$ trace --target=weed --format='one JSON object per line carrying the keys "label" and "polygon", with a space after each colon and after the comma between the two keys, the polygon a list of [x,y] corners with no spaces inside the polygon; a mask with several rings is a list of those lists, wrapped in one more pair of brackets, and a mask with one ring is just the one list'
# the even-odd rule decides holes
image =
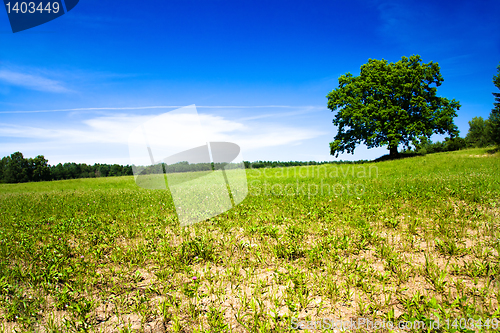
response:
{"label": "weed", "polygon": [[[368,316],[375,319],[421,321],[427,323],[438,318],[499,318],[500,297],[498,277],[500,271],[499,254],[500,164],[497,156],[478,158],[469,156],[485,154],[482,149],[451,152],[377,163],[329,165],[247,170],[248,180],[255,180],[246,199],[230,211],[188,227],[180,227],[169,191],[139,189],[131,176],[16,184],[0,184],[0,321],[4,331],[91,332],[133,332],[155,322],[168,332],[224,332],[228,331],[289,332],[291,318],[337,318],[341,316]],[[288,184],[317,186],[324,191],[313,196],[301,193],[285,196],[274,195],[269,189]],[[334,194],[327,191],[348,183],[365,188],[362,195]],[[363,169],[377,168],[377,177],[363,176]]]}

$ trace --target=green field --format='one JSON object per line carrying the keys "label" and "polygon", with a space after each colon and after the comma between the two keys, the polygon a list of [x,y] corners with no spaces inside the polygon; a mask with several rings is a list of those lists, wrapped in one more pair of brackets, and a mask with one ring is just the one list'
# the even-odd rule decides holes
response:
{"label": "green field", "polygon": [[180,227],[168,191],[139,189],[131,176],[0,185],[0,327],[5,331],[66,332],[70,331],[111,332],[289,332],[299,321],[341,320],[374,319],[396,322],[400,320],[429,322],[440,319],[441,331],[466,331],[462,317],[477,331],[493,331],[500,323],[500,156],[485,149],[472,149],[375,163],[247,170],[249,194],[241,204],[228,212],[188,227]]}

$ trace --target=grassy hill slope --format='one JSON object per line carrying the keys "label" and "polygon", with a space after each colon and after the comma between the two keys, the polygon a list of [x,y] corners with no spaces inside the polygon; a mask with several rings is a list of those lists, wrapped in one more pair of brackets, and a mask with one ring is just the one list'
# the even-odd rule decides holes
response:
{"label": "grassy hill slope", "polygon": [[455,319],[465,318],[472,327],[489,320],[485,331],[493,330],[493,322],[500,324],[500,154],[489,154],[486,149],[471,149],[360,165],[329,165],[247,170],[249,194],[241,204],[228,212],[189,227],[180,228],[169,191],[139,189],[131,176],[18,184],[0,184],[0,314],[4,329],[60,331],[94,330],[183,331],[288,331],[302,321],[369,319],[396,323],[401,320],[430,324],[430,320],[440,320],[440,327],[451,331]]}

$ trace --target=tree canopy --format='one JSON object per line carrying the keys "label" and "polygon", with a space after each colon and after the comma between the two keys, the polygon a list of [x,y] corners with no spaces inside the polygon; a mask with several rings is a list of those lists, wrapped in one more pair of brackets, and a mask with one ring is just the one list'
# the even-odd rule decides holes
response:
{"label": "tree canopy", "polygon": [[419,55],[414,55],[409,58],[405,57],[395,63],[389,63],[385,60],[369,59],[368,63],[362,65],[359,76],[353,76],[350,72],[338,78],[339,86],[328,94],[328,108],[337,112],[332,123],[339,128],[334,140],[330,145],[331,155],[338,156],[342,152],[353,153],[358,144],[363,143],[370,148],[388,146],[391,155],[397,155],[398,146],[402,144],[409,149],[410,144],[416,144],[423,138],[429,138],[434,134],[449,134],[451,138],[458,136],[458,129],[453,120],[460,105],[458,101],[437,96],[437,88],[444,80],[440,73],[440,66],[435,62],[423,63]]}
{"label": "tree canopy", "polygon": [[43,181],[69,179],[96,177],[118,176],[127,175],[133,175],[132,166],[123,166],[116,164],[113,165],[101,164],[88,165],[84,163],[79,164],[75,163],[69,163],[59,164],[51,166],[43,155],[39,155],[34,158],[25,158],[21,152],[15,152],[9,156],[3,157],[0,161],[0,183],[18,183],[36,181]]}
{"label": "tree canopy", "polygon": [[467,135],[465,139],[467,143],[467,146],[472,147],[486,147],[493,144],[490,133],[491,133],[491,122],[487,119],[485,120],[481,117],[473,117],[471,121],[468,122],[469,128]]}
{"label": "tree canopy", "polygon": [[[492,140],[498,145],[500,145],[500,93],[494,92],[493,94],[495,97],[494,107],[491,112],[489,117],[490,127],[490,135]],[[497,67],[497,74],[493,78],[493,82],[496,87],[500,90],[500,64]]]}

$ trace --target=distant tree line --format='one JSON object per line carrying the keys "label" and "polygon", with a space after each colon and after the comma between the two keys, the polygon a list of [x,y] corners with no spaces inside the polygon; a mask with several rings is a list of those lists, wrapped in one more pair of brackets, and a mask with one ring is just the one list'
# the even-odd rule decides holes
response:
{"label": "distant tree line", "polygon": [[[88,165],[84,163],[60,163],[56,165],[50,165],[43,155],[39,155],[34,158],[25,158],[21,152],[16,152],[0,160],[0,183],[16,183],[84,178],[90,178],[134,175],[133,166],[113,164],[100,164]],[[489,118],[485,120],[481,117],[474,117],[469,123],[469,130],[465,138],[458,137],[448,138],[441,142],[433,142],[427,138],[421,138],[420,142],[411,149],[403,151],[402,155],[423,155],[433,153],[460,150],[460,149],[493,146],[499,143],[500,104],[498,101]],[[226,164],[203,163],[191,164],[187,162],[180,162],[172,165],[158,165],[145,167],[141,166],[135,168],[136,173],[147,174],[162,172],[171,173],[218,170],[224,167],[225,169],[240,168],[241,164],[232,163]],[[243,161],[245,168],[250,169],[285,167],[330,164],[364,164],[370,160],[346,161],[325,161],[321,162],[313,161],[306,162],[302,161],[291,161],[287,162],[275,161],[259,161],[252,162]],[[499,93],[495,98],[500,99]]]}
{"label": "distant tree line", "polygon": [[116,164],[111,165],[105,164],[100,164],[88,165],[84,163],[69,163],[59,164],[51,166],[42,154],[34,158],[25,158],[21,152],[16,152],[7,157],[3,157],[0,161],[0,182],[5,183],[15,183],[70,179],[132,175],[132,167],[128,165],[124,166]]}
{"label": "distant tree line", "polygon": [[244,161],[245,167],[246,168],[256,169],[263,168],[289,167],[298,166],[307,166],[329,164],[361,164],[369,162],[369,160],[345,161],[341,160],[337,161],[293,161],[286,162],[276,161],[259,161],[252,162]]}
{"label": "distant tree line", "polygon": [[171,165],[167,165],[163,163],[154,165],[144,166],[133,166],[135,173],[144,175],[148,174],[169,173],[195,172],[202,171],[209,171],[218,170],[222,168],[226,169],[230,169],[241,168],[241,163],[191,163],[191,164],[186,161],[182,161]]}
{"label": "distant tree line", "polygon": [[433,153],[452,151],[470,148],[477,148],[492,147],[496,145],[495,134],[493,127],[493,122],[490,115],[490,118],[485,120],[481,117],[475,117],[470,121],[468,122],[469,126],[468,132],[465,138],[455,137],[451,139],[447,137],[444,141],[433,142],[429,139],[423,138],[420,143],[413,148],[403,153],[416,153],[422,155]]}
{"label": "distant tree line", "polygon": [[[0,161],[0,183],[17,183],[43,181],[72,179],[83,178],[90,178],[134,175],[134,167],[136,173],[147,174],[162,172],[171,173],[202,171],[218,170],[222,168],[227,169],[241,168],[242,164],[234,163],[225,164],[215,163],[204,163],[190,164],[187,162],[181,162],[171,165],[167,165],[141,166],[135,167],[128,165],[124,166],[116,164],[111,165],[107,164],[98,164],[90,165],[83,163],[60,163],[56,165],[50,165],[48,161],[43,155],[39,155],[34,158],[25,158],[21,152],[15,152],[9,156],[3,157]],[[368,160],[352,161],[344,161],[326,161],[322,162],[312,161],[307,162],[301,161],[292,161],[288,162],[274,161],[257,161],[255,162],[243,161],[245,168],[268,168],[298,166],[330,164],[359,164],[368,162]]]}
{"label": "distant tree line", "polygon": [[[496,146],[500,146],[500,92],[492,92],[495,98],[494,107],[491,111],[488,118],[484,119],[481,117],[474,117],[469,123],[469,129],[465,138],[455,137],[452,139],[446,138],[444,142],[433,142],[425,138],[415,147],[414,152],[421,154],[457,150],[465,148],[479,148]],[[496,88],[500,90],[500,64],[497,68],[497,73],[493,78],[493,83]]]}
{"label": "distant tree line", "polygon": [[[143,167],[136,167],[135,172],[138,174],[176,173],[185,172],[219,170],[223,167],[225,169],[233,169],[242,167],[241,163],[206,163],[190,164],[187,162],[180,162],[172,165],[160,164]],[[277,161],[262,161],[260,160],[255,162],[243,161],[245,169],[273,168],[282,167],[317,165],[328,164],[360,164],[368,162],[370,160],[346,161],[325,161],[321,162],[315,161],[291,161],[287,162]]]}

